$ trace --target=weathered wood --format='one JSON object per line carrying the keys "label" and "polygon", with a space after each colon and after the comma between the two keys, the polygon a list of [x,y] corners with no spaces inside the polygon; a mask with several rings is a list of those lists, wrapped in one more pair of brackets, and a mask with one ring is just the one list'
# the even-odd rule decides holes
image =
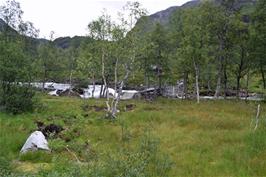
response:
{"label": "weathered wood", "polygon": [[74,158],[75,158],[78,163],[81,163],[81,161],[80,161],[75,153],[71,151],[70,150],[66,145],[65,148]]}
{"label": "weathered wood", "polygon": [[254,132],[257,128],[259,123],[260,107],[260,103],[257,108],[257,112],[255,122]]}

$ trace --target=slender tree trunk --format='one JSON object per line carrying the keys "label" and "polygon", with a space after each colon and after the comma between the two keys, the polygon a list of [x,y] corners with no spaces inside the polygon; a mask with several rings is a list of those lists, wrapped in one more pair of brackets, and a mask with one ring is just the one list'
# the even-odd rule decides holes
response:
{"label": "slender tree trunk", "polygon": [[42,84],[42,91],[43,93],[45,89],[45,85],[47,74],[47,72],[45,68],[44,72]]}
{"label": "slender tree trunk", "polygon": [[263,84],[263,88],[266,89],[266,85],[265,74],[263,69],[263,65],[261,63],[260,66],[260,70],[262,78]]}
{"label": "slender tree trunk", "polygon": [[45,80],[43,78],[42,87],[42,92],[44,92],[45,86]]}
{"label": "slender tree trunk", "polygon": [[70,95],[72,86],[72,80],[73,70],[72,69],[70,70],[69,81],[70,88],[68,94],[69,95]]}
{"label": "slender tree trunk", "polygon": [[224,56],[220,53],[224,51],[224,40],[222,38],[224,37],[221,37],[219,47],[220,54],[219,59],[218,66],[219,64],[218,69],[217,82],[216,89],[214,97],[216,100],[220,95],[221,86],[222,74],[223,66]]}
{"label": "slender tree trunk", "polygon": [[197,103],[201,102],[200,101],[199,95],[200,97],[199,90],[199,68],[198,63],[197,65],[194,59],[195,76],[196,87],[196,91]]}
{"label": "slender tree trunk", "polygon": [[248,96],[249,92],[248,94],[249,86],[250,72],[248,69],[246,80],[246,96],[245,100],[247,101]]}
{"label": "slender tree trunk", "polygon": [[226,99],[227,95],[228,88],[227,87],[228,78],[227,75],[227,66],[226,61],[223,68],[224,74],[224,99]]}
{"label": "slender tree trunk", "polygon": [[188,85],[188,72],[184,72],[184,80],[183,87],[183,91],[182,100],[183,98],[187,99],[187,95]]}
{"label": "slender tree trunk", "polygon": [[106,97],[106,87],[107,86],[103,85],[102,97],[104,97],[102,98]]}
{"label": "slender tree trunk", "polygon": [[148,84],[149,81],[147,67],[147,60],[145,57],[144,61],[145,59],[144,64],[144,75],[145,87],[148,88],[149,86],[149,82]]}
{"label": "slender tree trunk", "polygon": [[100,98],[104,97],[103,96],[103,88],[104,82],[102,77],[102,80],[100,92]]}
{"label": "slender tree trunk", "polygon": [[242,48],[241,53],[241,58],[240,63],[238,67],[237,80],[237,85],[236,90],[237,88],[236,92],[236,96],[239,100],[240,94],[239,96],[240,90],[240,83],[241,77],[243,70],[244,60],[243,62],[244,58],[244,51]]}
{"label": "slender tree trunk", "polygon": [[120,101],[121,96],[123,87],[124,87],[124,84],[127,80],[129,76],[130,72],[129,68],[128,67],[127,65],[126,68],[126,73],[123,79],[121,80],[119,88],[117,95],[117,99],[116,97],[114,107],[115,108],[113,113],[112,111],[112,117],[115,118],[116,116],[117,110],[117,106]]}
{"label": "slender tree trunk", "polygon": [[[130,73],[130,66],[132,66],[134,62],[134,56],[130,58],[130,62],[129,62],[124,65],[125,67],[126,72],[124,76],[120,82],[119,87],[117,94],[117,95],[114,99],[111,115],[112,118],[116,118],[117,108],[118,104],[119,104],[122,92],[122,90],[124,86],[124,85],[128,78]],[[114,90],[117,90],[117,86],[118,80],[117,74],[118,64],[119,60],[117,58],[115,68],[115,85],[116,89]]]}
{"label": "slender tree trunk", "polygon": [[237,80],[236,91],[236,96],[238,100],[240,96],[240,94],[239,96],[240,90],[240,83],[241,77],[239,76],[237,76]]}
{"label": "slender tree trunk", "polygon": [[102,55],[101,59],[102,65],[102,76],[104,83],[104,84],[106,91],[106,100],[107,112],[110,112],[109,97],[109,93],[107,85],[107,83],[105,75],[105,53],[103,49],[102,51]]}
{"label": "slender tree trunk", "polygon": [[214,97],[216,100],[220,95],[221,86],[222,72],[222,57],[220,57],[219,62],[219,67],[218,71],[217,80],[216,89]]}
{"label": "slender tree trunk", "polygon": [[158,75],[159,73],[158,77],[159,91],[159,96],[162,96],[162,80],[161,75],[159,72]]}
{"label": "slender tree trunk", "polygon": [[211,92],[211,80],[209,79],[207,83],[208,91],[209,92]]}
{"label": "slender tree trunk", "polygon": [[93,73],[92,79],[93,85],[92,94],[92,98],[94,98],[95,86],[95,75]]}
{"label": "slender tree trunk", "polygon": [[[212,91],[211,86],[211,78],[212,80],[211,67],[209,66],[207,68],[208,71],[207,76],[207,81],[208,79],[207,84],[207,88],[209,93]],[[207,64],[209,65],[211,64]]]}
{"label": "slender tree trunk", "polygon": [[118,59],[117,57],[116,60],[114,71],[115,81],[114,86],[115,92],[111,105],[111,114],[112,118],[115,118],[116,117],[117,109],[117,104],[116,104],[118,97],[118,95],[116,95],[117,91],[117,81],[118,83],[117,75]]}
{"label": "slender tree trunk", "polygon": [[[105,92],[104,91],[105,95],[103,96],[107,98],[107,93],[109,97],[109,88],[108,90],[109,86],[108,77],[106,77],[106,81]],[[108,99],[110,100],[110,96]]]}

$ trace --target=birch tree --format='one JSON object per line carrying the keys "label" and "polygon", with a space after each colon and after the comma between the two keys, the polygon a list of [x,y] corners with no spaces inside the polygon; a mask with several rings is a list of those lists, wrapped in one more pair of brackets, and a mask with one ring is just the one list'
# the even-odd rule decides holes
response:
{"label": "birch tree", "polygon": [[91,82],[93,86],[92,93],[92,97],[93,99],[95,97],[94,92],[95,94],[95,90],[96,80],[102,78],[102,76],[101,72],[99,72],[101,69],[101,60],[99,56],[101,56],[99,54],[98,41],[94,41],[90,39],[88,39],[86,43],[81,46],[77,60],[77,64],[76,73],[79,77],[79,78],[91,81],[90,84]]}
{"label": "birch tree", "polygon": [[109,93],[107,80],[106,75],[106,67],[108,67],[108,65],[106,65],[109,57],[109,41],[111,38],[111,28],[112,26],[111,17],[104,11],[102,15],[96,20],[91,22],[88,26],[89,34],[90,37],[98,42],[99,52],[100,53],[101,69],[102,81],[103,81],[106,98],[107,113],[108,112],[110,112],[111,108],[110,109],[109,98]]}
{"label": "birch tree", "polygon": [[201,66],[204,66],[204,64],[206,60],[207,48],[206,43],[208,35],[207,36],[204,22],[205,23],[204,19],[201,12],[202,9],[198,8],[193,8],[195,9],[190,9],[185,11],[183,18],[183,31],[184,35],[181,41],[179,52],[182,58],[186,59],[187,60],[187,64],[189,64],[194,68],[195,80],[195,87],[197,102],[198,104],[200,101],[200,84],[199,86],[200,72]]}
{"label": "birch tree", "polygon": [[122,90],[126,83],[130,75],[134,70],[136,59],[137,52],[140,46],[139,42],[140,40],[137,32],[140,29],[134,29],[133,31],[133,26],[146,14],[146,10],[142,8],[140,3],[136,2],[128,2],[123,9],[123,13],[119,13],[120,20],[120,24],[113,25],[112,29],[112,33],[113,49],[115,61],[114,74],[114,82],[115,92],[118,94],[113,97],[111,104],[111,109],[108,114],[108,117],[112,118],[116,118],[116,115],[118,111],[117,108],[119,102],[122,94]]}

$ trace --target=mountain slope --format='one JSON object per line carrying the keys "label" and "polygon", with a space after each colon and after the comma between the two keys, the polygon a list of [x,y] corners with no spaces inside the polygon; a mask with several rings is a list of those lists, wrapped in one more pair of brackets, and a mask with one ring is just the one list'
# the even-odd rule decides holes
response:
{"label": "mountain slope", "polygon": [[[155,26],[158,23],[165,27],[167,29],[169,26],[170,20],[172,15],[178,10],[186,9],[187,8],[191,8],[199,6],[202,1],[203,0],[193,0],[186,3],[181,6],[176,6],[170,7],[165,10],[157,12],[149,16],[145,17],[147,19],[143,20],[140,20],[136,25],[136,27],[140,27],[142,29],[141,32],[148,32],[152,30]],[[237,9],[243,7],[247,7],[254,6],[256,2],[256,0],[237,0],[233,5],[234,8]],[[219,5],[225,0],[212,0],[218,5]]]}
{"label": "mountain slope", "polygon": [[54,40],[53,42],[55,45],[56,46],[63,49],[66,49],[70,47],[77,48],[84,42],[86,41],[88,37],[82,36],[73,36],[75,37],[70,38],[72,37],[60,37]]}
{"label": "mountain slope", "polygon": [[6,24],[0,17],[0,32],[4,31],[5,25],[6,27]]}
{"label": "mountain slope", "polygon": [[162,25],[167,25],[169,22],[171,16],[176,10],[181,9],[192,7],[194,7],[198,5],[199,5],[200,1],[198,0],[193,0],[195,1],[190,1],[181,6],[176,6],[170,7],[165,10],[157,12],[149,16],[148,15],[148,19],[152,21],[152,23],[160,23]]}
{"label": "mountain slope", "polygon": [[[83,42],[88,38],[86,37],[80,36],[76,36],[74,37],[62,37],[56,38],[53,42],[53,44],[57,47],[64,49],[66,49],[70,47],[78,48],[81,44]],[[11,34],[19,35],[19,33],[14,29],[8,26],[5,22],[5,21],[0,18],[0,33],[6,30],[6,28],[9,28],[7,29],[13,33]],[[47,39],[37,38],[26,37],[26,39],[30,41],[30,43],[36,47],[41,44],[48,42],[48,40]]]}

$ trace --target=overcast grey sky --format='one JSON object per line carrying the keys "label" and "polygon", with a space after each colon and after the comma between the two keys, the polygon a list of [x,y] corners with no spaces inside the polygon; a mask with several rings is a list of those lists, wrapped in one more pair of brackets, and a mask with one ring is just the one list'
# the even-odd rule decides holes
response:
{"label": "overcast grey sky", "polygon": [[[86,35],[87,33],[86,26],[87,28],[88,23],[100,16],[104,8],[107,9],[107,13],[111,15],[114,19],[117,13],[117,12],[121,10],[128,0],[16,0],[21,3],[21,7],[24,12],[23,18],[24,20],[33,22],[36,28],[40,29],[40,37],[48,37],[51,30],[55,32],[55,37],[71,36],[80,35]],[[179,6],[190,0],[139,0],[143,7],[147,9],[150,14],[163,10],[171,6]],[[4,4],[5,0],[0,0],[0,5]]]}

